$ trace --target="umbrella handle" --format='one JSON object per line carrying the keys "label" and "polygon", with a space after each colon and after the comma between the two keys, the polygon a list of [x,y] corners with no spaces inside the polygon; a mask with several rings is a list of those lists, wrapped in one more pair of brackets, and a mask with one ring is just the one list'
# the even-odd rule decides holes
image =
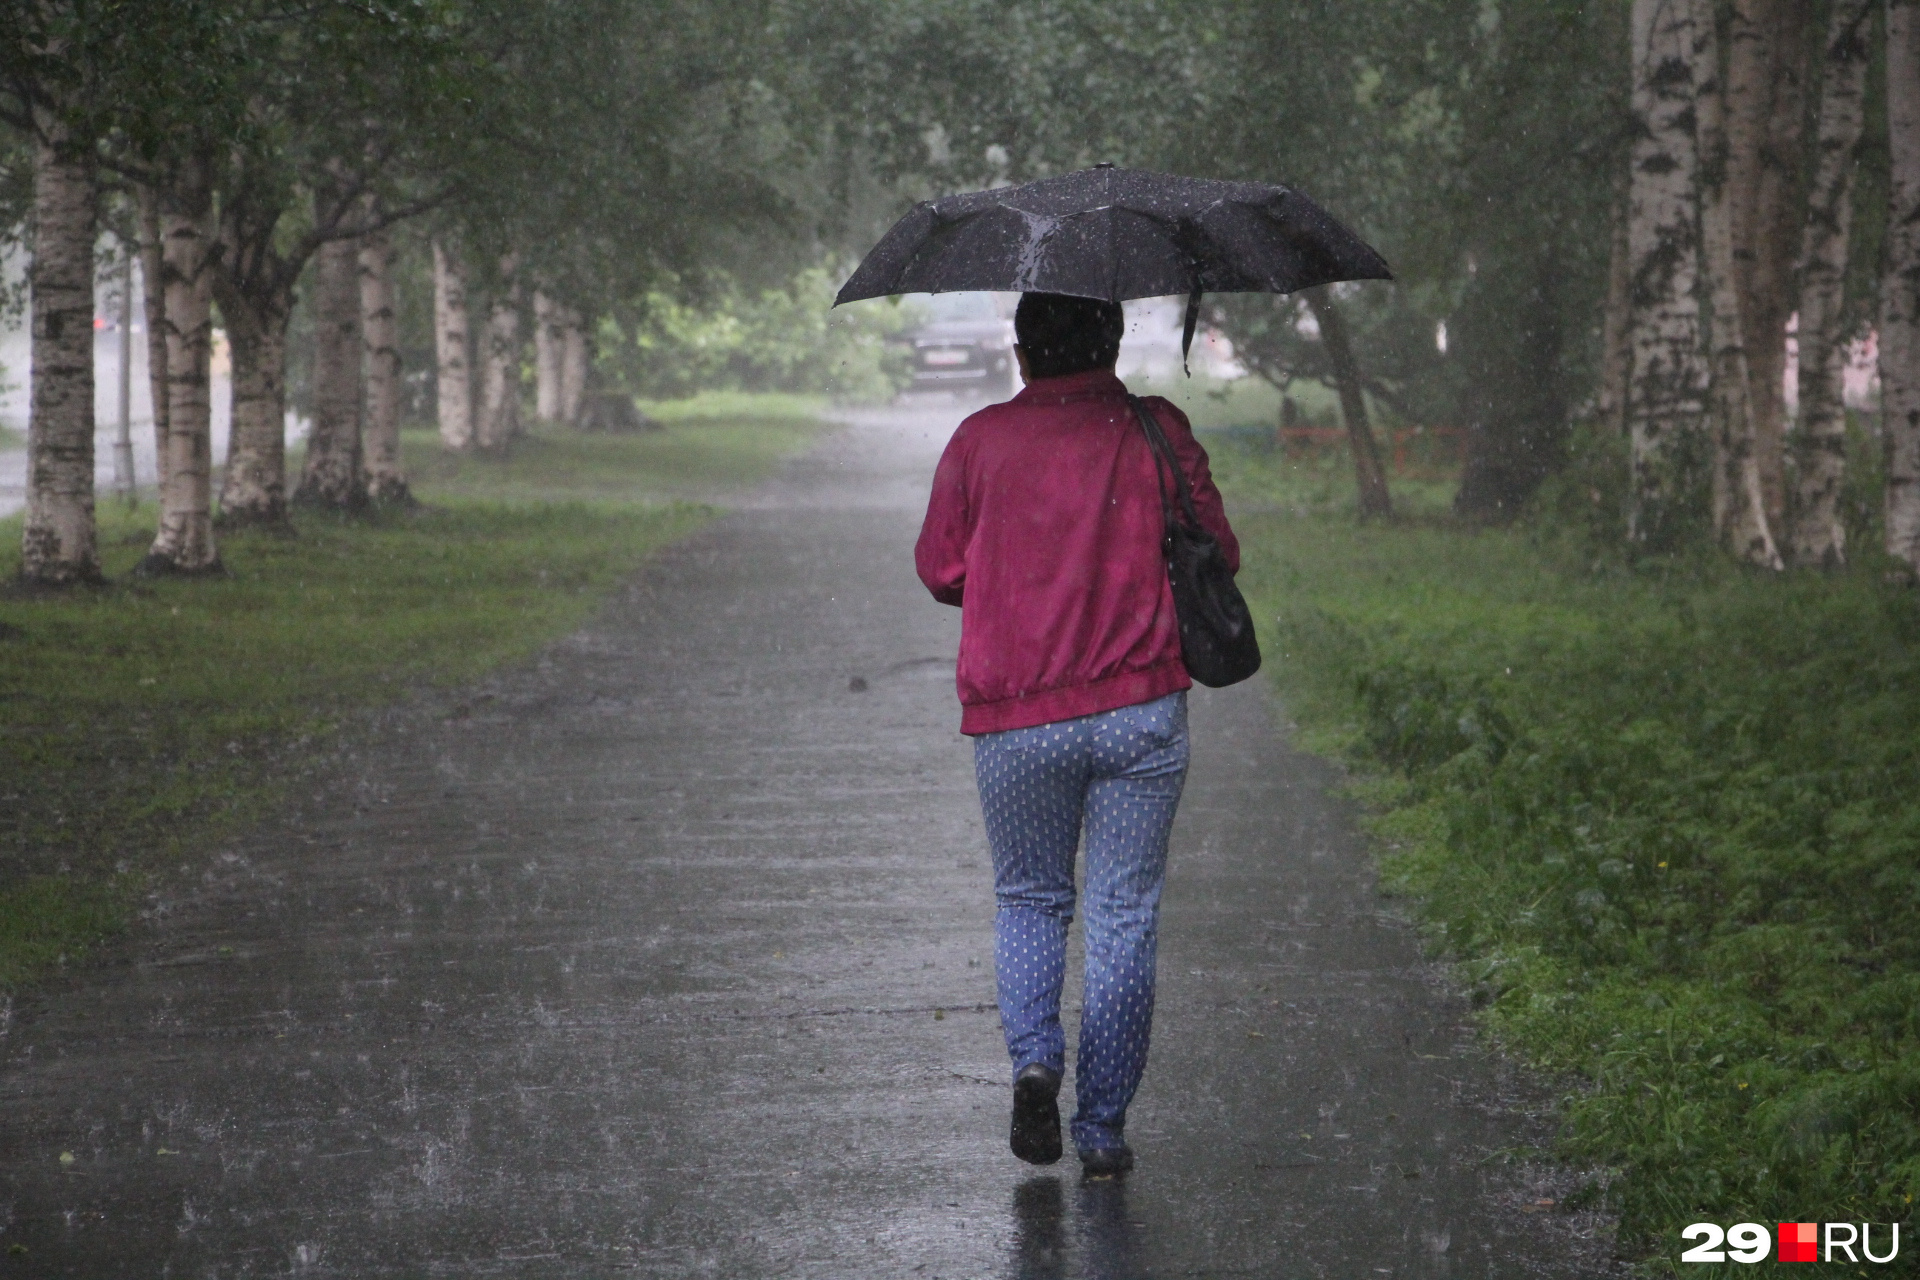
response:
{"label": "umbrella handle", "polygon": [[1202,295],[1201,288],[1195,287],[1188,298],[1184,321],[1182,343],[1183,372],[1190,378],[1191,372],[1188,363],[1189,352],[1196,330]]}

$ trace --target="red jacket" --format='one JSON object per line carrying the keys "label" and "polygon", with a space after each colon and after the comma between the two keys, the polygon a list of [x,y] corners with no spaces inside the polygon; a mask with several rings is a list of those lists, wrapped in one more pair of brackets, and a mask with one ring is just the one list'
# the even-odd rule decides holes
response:
{"label": "red jacket", "polygon": [[[1052,722],[1145,702],[1188,687],[1162,547],[1163,519],[1150,447],[1129,408],[1124,384],[1108,370],[1034,381],[1010,401],[979,410],[958,426],[939,463],[915,557],[919,576],[936,599],[964,610],[957,676],[964,734],[982,734]],[[1187,475],[1199,515],[1237,572],[1239,552],[1202,449],[1182,412],[1162,398],[1146,398]]]}

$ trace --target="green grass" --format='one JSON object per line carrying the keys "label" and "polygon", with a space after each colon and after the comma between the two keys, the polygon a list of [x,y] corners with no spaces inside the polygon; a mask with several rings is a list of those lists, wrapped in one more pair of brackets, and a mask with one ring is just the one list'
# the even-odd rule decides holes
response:
{"label": "green grass", "polygon": [[731,422],[736,424],[778,422],[817,424],[821,413],[828,404],[828,397],[816,395],[734,391],[704,391],[690,397],[674,400],[640,400],[639,407],[648,415],[668,425],[701,422]]}
{"label": "green grass", "polygon": [[1412,897],[1437,946],[1459,961],[1495,1035],[1514,1052],[1574,1083],[1565,1101],[1565,1154],[1609,1173],[1592,1189],[1621,1212],[1623,1243],[1661,1273],[1679,1257],[1678,1228],[1696,1221],[1906,1221],[1920,1184],[1920,641],[1920,597],[1887,581],[1870,552],[1847,574],[1758,576],[1709,553],[1635,565],[1544,520],[1512,530],[1467,530],[1434,513],[1393,526],[1358,526],[1337,477],[1278,466],[1269,452],[1226,438],[1210,445],[1247,555],[1242,579],[1262,623],[1269,667],[1310,747],[1354,761],[1384,849],[1384,884]]}
{"label": "green grass", "polygon": [[[823,430],[784,399],[767,408],[744,400],[723,413],[666,406],[667,431],[641,436],[536,435],[518,442],[507,459],[441,459],[425,433],[407,433],[407,458],[423,508],[350,519],[302,514],[296,537],[237,531],[219,539],[227,576],[200,580],[133,580],[127,575],[150,541],[155,510],[101,503],[101,541],[110,587],[58,593],[0,593],[0,991],[15,987],[117,926],[148,877],[272,809],[289,777],[357,712],[432,685],[456,685],[528,654],[580,624],[647,555],[710,518],[712,507],[670,499],[682,493],[714,494],[764,477]],[[17,576],[19,518],[0,522],[0,580]]]}
{"label": "green grass", "polygon": [[521,437],[511,448],[510,466],[502,467],[496,459],[445,453],[430,429],[403,431],[403,464],[417,487],[441,500],[466,499],[517,502],[597,500],[621,503],[663,499],[704,499],[723,489],[767,478],[781,462],[820,433],[819,398],[710,392],[683,402],[648,402],[645,410],[668,429],[634,434],[584,434],[558,430]]}

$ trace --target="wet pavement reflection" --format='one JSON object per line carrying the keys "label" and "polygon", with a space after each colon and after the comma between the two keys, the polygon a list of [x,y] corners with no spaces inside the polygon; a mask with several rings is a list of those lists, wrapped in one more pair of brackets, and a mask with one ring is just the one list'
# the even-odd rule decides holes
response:
{"label": "wet pavement reflection", "polygon": [[[1014,1226],[1014,1250],[1006,1274],[1013,1280],[1063,1280],[1070,1275],[1123,1276],[1137,1274],[1140,1260],[1134,1232],[1145,1224],[1132,1222],[1127,1213],[1127,1182],[1123,1179],[1080,1179],[1059,1173],[1029,1178],[1014,1188],[1011,1215]],[[1074,1209],[1069,1220],[1069,1197]]]}
{"label": "wet pavement reflection", "polygon": [[38,995],[0,1010],[0,1278],[69,1276],[960,1277],[1586,1277],[1609,1269],[1596,1221],[1555,1211],[1569,1175],[1497,1156],[1547,1139],[1536,1091],[1480,1048],[1460,1002],[1377,894],[1333,769],[1289,749],[1272,701],[1256,686],[1194,696],[1194,767],[1172,847],[1153,1058],[1128,1128],[1141,1165],[1126,1181],[1086,1182],[1068,1164],[1037,1172],[1006,1153],[1008,1073],[992,1003],[991,892],[967,743],[958,734],[951,675],[958,616],[925,598],[909,556],[929,472],[956,410],[874,411],[646,571],[593,623],[523,667],[370,723],[296,791],[287,815],[186,864],[136,933]]}

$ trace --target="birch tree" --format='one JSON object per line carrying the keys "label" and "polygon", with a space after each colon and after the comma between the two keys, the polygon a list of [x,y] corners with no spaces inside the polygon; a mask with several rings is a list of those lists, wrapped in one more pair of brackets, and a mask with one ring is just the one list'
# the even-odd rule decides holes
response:
{"label": "birch tree", "polygon": [[565,340],[562,307],[553,300],[544,289],[536,289],[534,295],[536,394],[536,418],[545,421],[559,421],[561,417],[561,361]]}
{"label": "birch tree", "polygon": [[535,322],[536,416],[542,420],[577,426],[585,387],[588,359],[587,342],[579,310],[551,296],[546,290],[538,290],[534,298]]}
{"label": "birch tree", "polygon": [[1889,554],[1920,572],[1920,0],[1887,0],[1887,90],[1890,169],[1888,221],[1880,295],[1879,355],[1886,454],[1885,545]]}
{"label": "birch tree", "polygon": [[366,494],[362,478],[362,347],[358,249],[352,240],[338,239],[322,245],[315,254],[314,284],[315,338],[312,378],[313,415],[300,483],[293,498],[296,504],[336,509],[353,509],[363,504]]}
{"label": "birch tree", "polygon": [[188,160],[179,179],[160,192],[164,317],[167,351],[167,428],[160,519],[156,538],[139,569],[145,574],[196,574],[221,570],[212,526],[210,361],[212,328],[212,290],[217,247],[214,222],[211,162],[201,155]]}
{"label": "birch tree", "polygon": [[20,574],[24,581],[48,586],[94,581],[100,578],[94,518],[94,440],[95,432],[93,336],[95,209],[94,178],[86,157],[57,116],[43,110],[39,115],[34,164],[35,235],[30,273],[32,291],[31,330],[32,369],[27,468],[27,495]]}
{"label": "birch tree", "polygon": [[[294,22],[271,4],[246,5],[207,38],[229,59],[233,94],[246,103],[246,119],[225,129],[220,208],[221,252],[214,286],[233,341],[235,413],[222,495],[223,521],[274,524],[287,521],[289,489],[285,448],[287,328],[300,279],[325,244],[376,234],[449,198],[463,152],[449,114],[471,115],[478,87],[469,56],[430,6],[326,6]],[[339,484],[329,457],[321,475],[302,475],[300,501],[334,506],[359,487],[358,461],[351,482]],[[377,448],[368,461],[381,468],[380,491],[391,494],[398,471]],[[358,384],[360,357],[356,324],[351,374]]]}
{"label": "birch tree", "polygon": [[435,238],[432,245],[435,289],[436,394],[438,430],[443,447],[455,451],[469,451],[475,443],[469,314],[466,271],[463,262],[442,238]]}
{"label": "birch tree", "polygon": [[560,419],[569,426],[579,426],[591,358],[589,342],[581,312],[568,306],[565,311],[560,360]]}
{"label": "birch tree", "polygon": [[300,264],[279,251],[279,210],[270,202],[252,201],[243,187],[229,192],[223,208],[223,256],[215,278],[215,290],[226,324],[232,359],[232,396],[228,455],[221,490],[221,517],[224,522],[274,526],[287,521],[285,434],[286,336]]}
{"label": "birch tree", "polygon": [[400,422],[401,361],[393,276],[396,253],[390,235],[384,228],[367,233],[359,243],[358,260],[365,377],[364,482],[367,499],[377,503],[405,503],[411,498],[400,464]]}
{"label": "birch tree", "polygon": [[1699,249],[1697,229],[1698,165],[1692,66],[1698,39],[1693,0],[1634,0],[1631,18],[1634,134],[1629,183],[1629,245],[1633,365],[1627,409],[1631,459],[1629,537],[1649,549],[1672,546],[1695,500],[1704,443],[1708,378],[1703,349],[1698,299]]}
{"label": "birch tree", "polygon": [[1729,13],[1725,112],[1729,142],[1726,167],[1740,311],[1749,376],[1746,397],[1750,412],[1752,445],[1768,520],[1774,529],[1785,529],[1783,444],[1786,416],[1784,394],[1785,328],[1794,303],[1794,271],[1803,229],[1803,122],[1808,49],[1805,23],[1813,8],[1802,0],[1734,0]]}
{"label": "birch tree", "polygon": [[1730,142],[1720,74],[1713,0],[1695,0],[1696,45],[1693,66],[1698,145],[1701,157],[1701,246],[1711,308],[1709,327],[1713,461],[1711,488],[1713,525],[1718,536],[1735,555],[1766,568],[1782,568],[1763,495],[1750,396],[1750,368],[1743,326],[1734,241],[1730,172]]}
{"label": "birch tree", "polygon": [[488,323],[483,340],[484,357],[481,374],[481,400],[474,443],[485,452],[502,450],[519,431],[520,369],[521,349],[518,256],[510,252],[500,259],[497,285],[491,298]]}
{"label": "birch tree", "polygon": [[1869,29],[1872,0],[1834,0],[1825,37],[1817,130],[1817,156],[1802,242],[1798,334],[1798,430],[1793,438],[1796,472],[1791,547],[1796,563],[1830,569],[1844,563],[1846,548],[1838,501],[1845,473],[1846,411],[1842,396],[1847,336],[1840,323],[1844,281],[1849,254],[1856,151],[1864,128],[1864,83],[1870,58]]}
{"label": "birch tree", "polygon": [[163,253],[158,197],[150,186],[140,186],[136,192],[143,287],[143,307],[146,329],[149,381],[156,463],[156,492],[164,495],[167,485],[167,428],[169,393]]}

